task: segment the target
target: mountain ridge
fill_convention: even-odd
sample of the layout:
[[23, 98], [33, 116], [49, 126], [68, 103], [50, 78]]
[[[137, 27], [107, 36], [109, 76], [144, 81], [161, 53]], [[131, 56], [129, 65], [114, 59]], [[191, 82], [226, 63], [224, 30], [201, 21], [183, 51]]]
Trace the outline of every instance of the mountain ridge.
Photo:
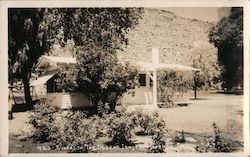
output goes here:
[[123, 61], [129, 61], [138, 62], [136, 61], [152, 62], [151, 52], [151, 48], [158, 47], [159, 51], [160, 61], [161, 63], [176, 64], [183, 64], [192, 66], [193, 59], [195, 56], [194, 52], [198, 48], [204, 47], [211, 50], [208, 52], [213, 54], [210, 55], [217, 55], [217, 50], [209, 41], [208, 35], [211, 27], [214, 26], [214, 23], [206, 21], [195, 19], [190, 19], [179, 16], [170, 11], [158, 9], [144, 8], [144, 13], [138, 24], [134, 29], [130, 30], [126, 36], [128, 39], [128, 45], [123, 48], [123, 52], [119, 53], [118, 54], [119, 59]]

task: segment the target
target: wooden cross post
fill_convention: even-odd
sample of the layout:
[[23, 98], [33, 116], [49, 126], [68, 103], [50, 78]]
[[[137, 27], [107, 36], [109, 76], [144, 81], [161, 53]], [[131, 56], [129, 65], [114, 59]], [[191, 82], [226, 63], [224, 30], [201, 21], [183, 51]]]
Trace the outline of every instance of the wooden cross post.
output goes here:
[[153, 105], [157, 107], [157, 67], [159, 63], [159, 57], [158, 48], [152, 48], [152, 60], [154, 68], [153, 69], [153, 81], [152, 79], [153, 83]]

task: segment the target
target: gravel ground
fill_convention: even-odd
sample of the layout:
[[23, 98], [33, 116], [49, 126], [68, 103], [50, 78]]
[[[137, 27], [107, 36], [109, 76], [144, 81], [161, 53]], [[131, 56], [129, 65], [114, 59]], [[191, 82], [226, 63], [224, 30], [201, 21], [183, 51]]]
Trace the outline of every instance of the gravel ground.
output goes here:
[[235, 95], [231, 95], [215, 94], [217, 95], [202, 96], [202, 99], [198, 100], [192, 100], [190, 105], [187, 107], [181, 107], [162, 109], [159, 110], [160, 114], [165, 121], [168, 127], [176, 131], [180, 131], [184, 130], [185, 132], [196, 133], [204, 133], [213, 134], [214, 131], [211, 123], [215, 122], [219, 127], [222, 131], [230, 135], [239, 140], [243, 140], [243, 96]]

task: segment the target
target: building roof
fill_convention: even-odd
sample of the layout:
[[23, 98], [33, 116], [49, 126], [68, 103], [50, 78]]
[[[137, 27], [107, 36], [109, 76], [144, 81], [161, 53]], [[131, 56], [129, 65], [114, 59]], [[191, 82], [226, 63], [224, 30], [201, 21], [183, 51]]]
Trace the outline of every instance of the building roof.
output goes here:
[[42, 69], [44, 69], [48, 67], [48, 66], [53, 67], [53, 66], [56, 67], [58, 65], [63, 66], [67, 65], [71, 65], [76, 64], [76, 58], [70, 57], [60, 57], [46, 56], [44, 55], [40, 57], [37, 64], [36, 63], [36, 68], [37, 70]]
[[[186, 71], [200, 71], [202, 70], [193, 67], [179, 64], [166, 64], [162, 63], [154, 65], [153, 63], [136, 62], [133, 62], [132, 65], [134, 65], [138, 67], [140, 71], [146, 71], [163, 70], [169, 70]], [[120, 63], [125, 64], [124, 62], [120, 62]]]
[[54, 76], [56, 74], [50, 74], [52, 75], [47, 75], [40, 77], [36, 80], [30, 83], [30, 86], [42, 85], [46, 84], [48, 80]]

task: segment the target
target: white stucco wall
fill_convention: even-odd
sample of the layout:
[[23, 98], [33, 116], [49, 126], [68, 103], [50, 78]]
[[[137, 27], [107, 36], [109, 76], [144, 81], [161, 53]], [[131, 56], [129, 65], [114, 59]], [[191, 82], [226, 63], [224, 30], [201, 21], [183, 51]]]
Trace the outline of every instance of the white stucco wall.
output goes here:
[[91, 105], [90, 101], [88, 99], [85, 95], [81, 93], [65, 92], [60, 92], [56, 93], [56, 92], [54, 93], [47, 93], [46, 98], [46, 104], [58, 107], [63, 109], [74, 108], [81, 108], [90, 107]]

